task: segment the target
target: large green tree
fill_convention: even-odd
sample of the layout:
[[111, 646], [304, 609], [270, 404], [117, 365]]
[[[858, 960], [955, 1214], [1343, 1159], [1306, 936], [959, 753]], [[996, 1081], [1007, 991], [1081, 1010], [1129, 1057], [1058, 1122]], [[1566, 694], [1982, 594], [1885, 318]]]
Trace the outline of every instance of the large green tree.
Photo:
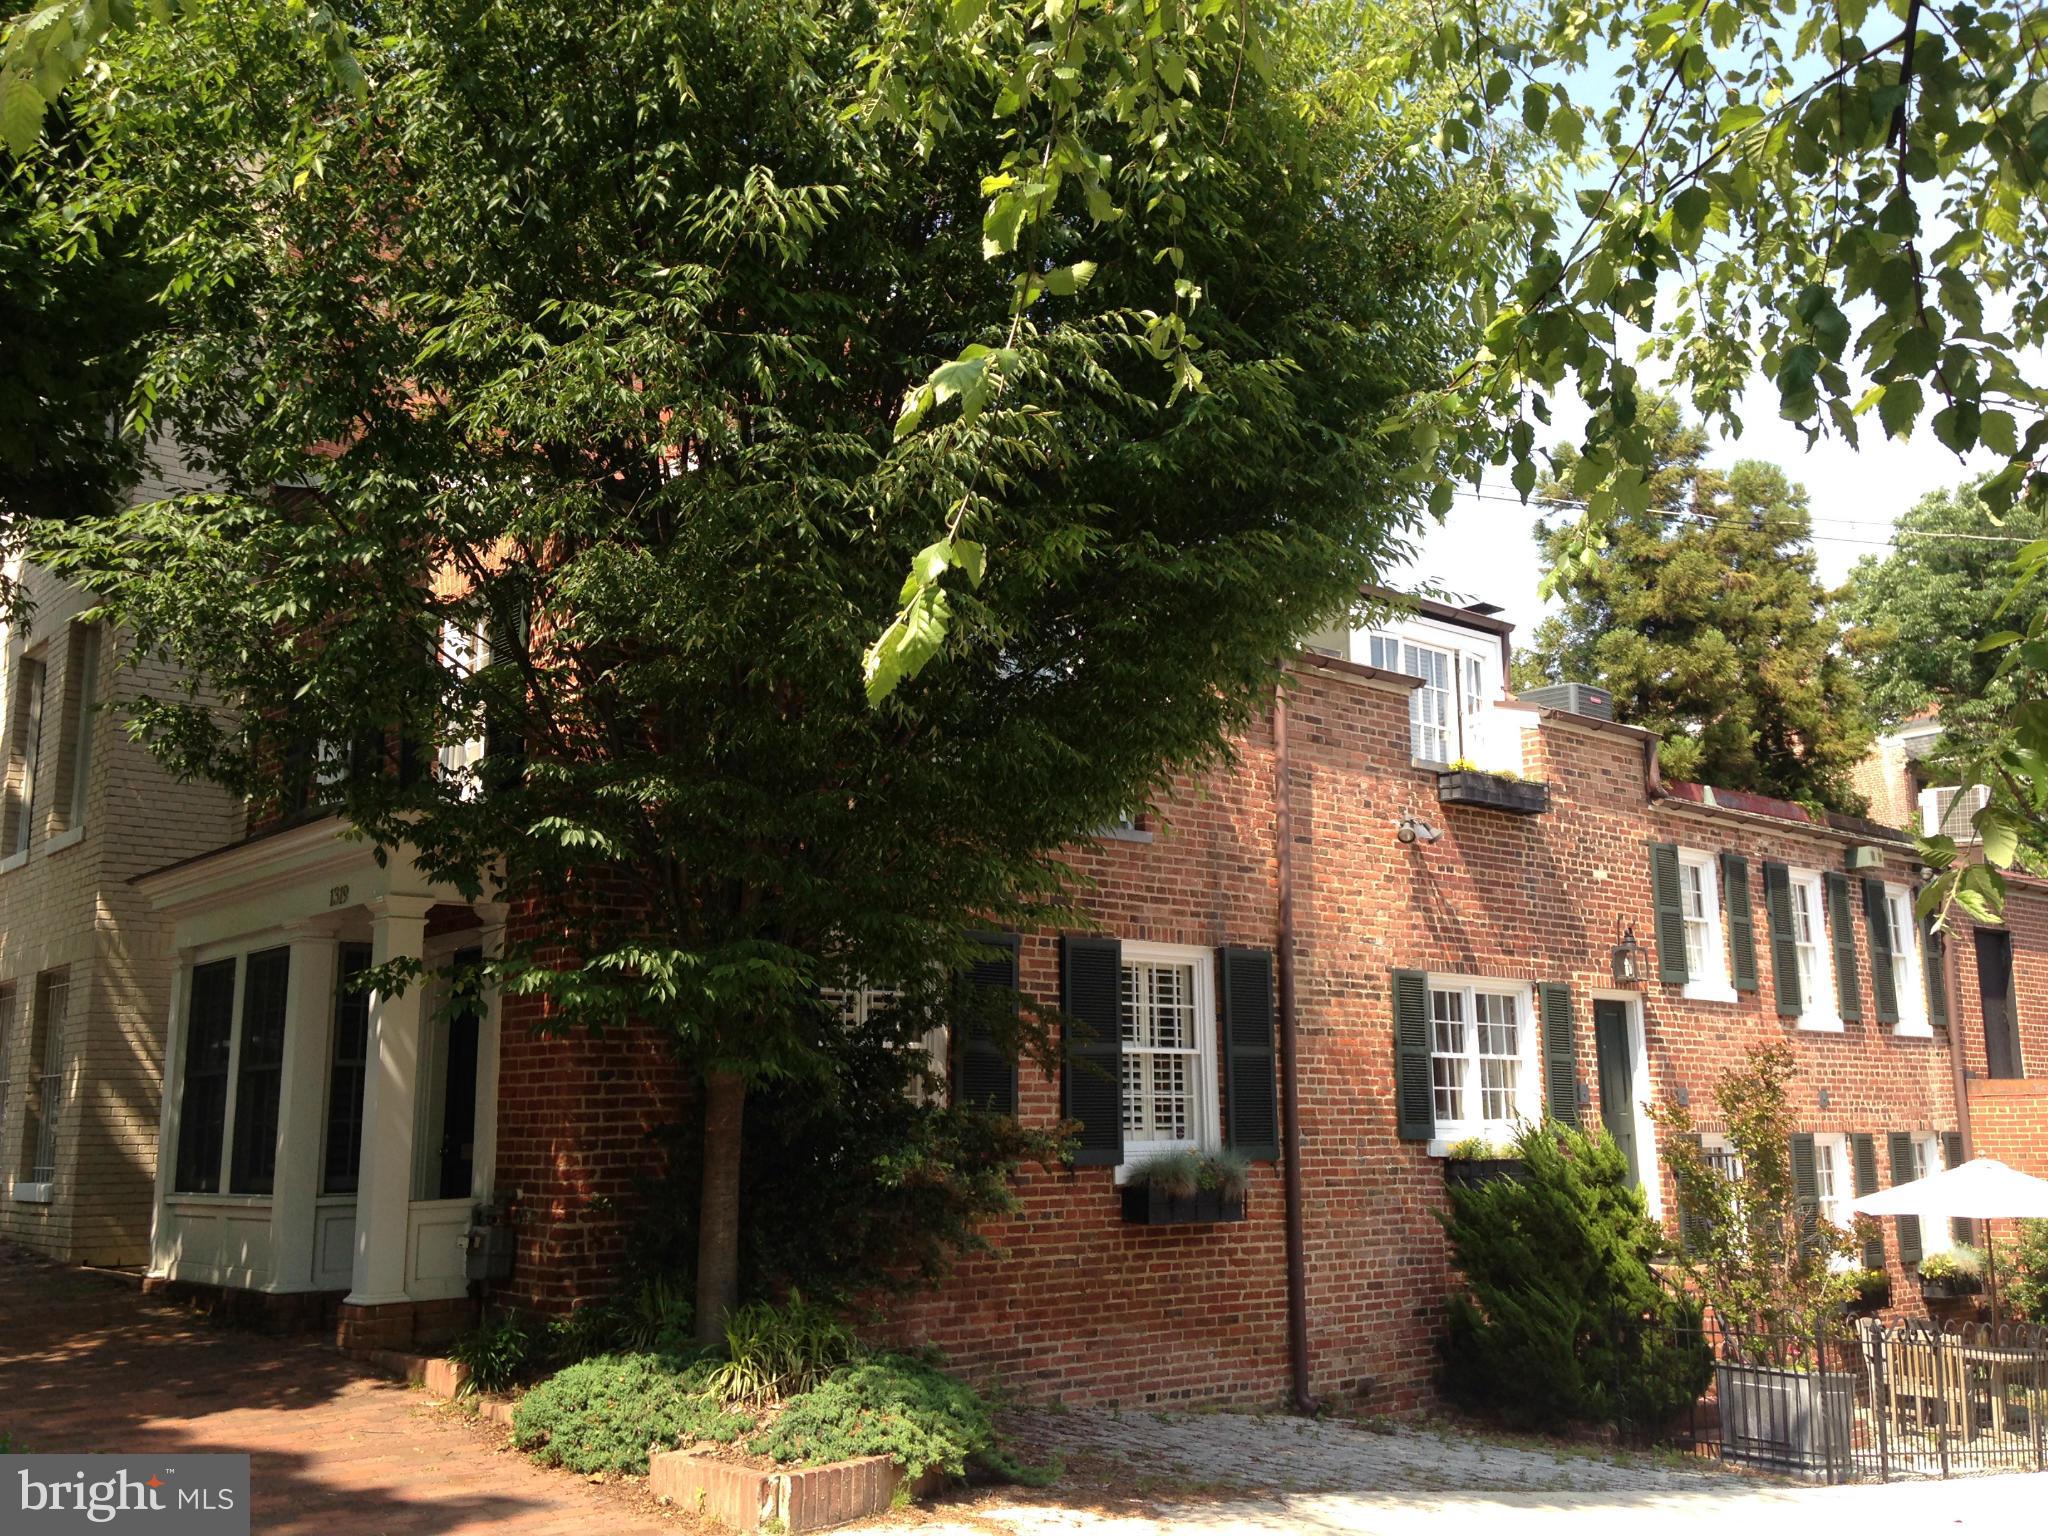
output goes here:
[[[1560, 611], [1543, 620], [1516, 665], [1519, 683], [1585, 681], [1613, 691], [1617, 718], [1659, 732], [1663, 771], [1672, 776], [1847, 810], [1856, 803], [1847, 775], [1868, 747], [1872, 734], [1816, 574], [1806, 493], [1773, 464], [1743, 460], [1724, 472], [1707, 465], [1708, 437], [1668, 399], [1649, 399], [1643, 409], [1656, 441], [1648, 506], [1639, 511], [1611, 503], [1580, 524], [1576, 510], [1537, 526], [1536, 539], [1545, 557], [1557, 566]], [[1542, 489], [1546, 499], [1562, 495], [1578, 464], [1574, 449], [1557, 450], [1557, 477]], [[1597, 560], [1569, 562], [1565, 551], [1589, 530], [1605, 543]]]
[[1979, 648], [1984, 638], [2007, 625], [1997, 614], [2009, 586], [2012, 561], [2023, 545], [2048, 533], [2048, 517], [2039, 505], [2023, 504], [2002, 517], [1993, 516], [1973, 483], [1929, 493], [1898, 519], [1892, 553], [1860, 559], [1837, 598], [1838, 611], [1846, 627], [1845, 641], [1874, 712], [1886, 723], [1896, 723], [1924, 709], [1937, 707], [1945, 730], [1962, 738], [1982, 735], [2015, 701], [2012, 679], [1998, 677], [1999, 656]]
[[[1069, 889], [1058, 851], [1206, 761], [1268, 701], [1292, 640], [1347, 602], [1420, 509], [1406, 448], [1376, 431], [1406, 395], [1442, 384], [1470, 334], [1437, 260], [1469, 199], [1432, 164], [1403, 154], [1406, 104], [1361, 38], [1398, 33], [1403, 14], [1258, 4], [1210, 8], [1163, 44], [1078, 49], [1053, 104], [960, 56], [955, 33], [915, 48], [901, 13], [813, 0], [772, 3], [406, 0], [363, 10], [356, 51], [369, 105], [338, 93], [291, 0], [257, 0], [122, 34], [74, 98], [95, 129], [96, 195], [142, 211], [145, 249], [169, 273], [145, 385], [223, 486], [50, 540], [46, 555], [98, 587], [140, 644], [182, 657], [199, 692], [133, 700], [143, 734], [174, 769], [275, 798], [295, 771], [380, 846], [410, 845], [433, 874], [538, 902], [549, 923], [497, 966], [502, 986], [544, 999], [552, 1028], [648, 1023], [665, 1032], [703, 1089], [698, 1326], [713, 1333], [737, 1286], [743, 1114], [750, 1089], [830, 1074], [843, 1027], [817, 990], [871, 978], [907, 989], [865, 1027], [909, 1042], [946, 1006], [948, 976], [980, 955], [965, 933], [1055, 916]], [[983, 183], [1018, 143], [1117, 145], [1118, 155], [1033, 194], [1030, 251], [985, 225]], [[859, 662], [894, 605], [945, 612], [943, 674], [868, 693]], [[422, 774], [417, 757], [483, 734], [492, 750], [474, 769]], [[1014, 7], [974, 22], [976, 39], [1030, 26]], [[982, 366], [932, 377], [969, 348]]]

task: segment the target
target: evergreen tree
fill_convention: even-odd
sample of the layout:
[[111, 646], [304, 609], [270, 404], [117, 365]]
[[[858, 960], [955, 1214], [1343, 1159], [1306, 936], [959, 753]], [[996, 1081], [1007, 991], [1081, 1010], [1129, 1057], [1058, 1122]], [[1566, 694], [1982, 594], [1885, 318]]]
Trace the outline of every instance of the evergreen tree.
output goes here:
[[1861, 558], [1838, 597], [1837, 610], [1845, 628], [1845, 643], [1874, 712], [1890, 725], [1933, 705], [1950, 736], [1975, 739], [2010, 707], [2017, 697], [2012, 677], [1998, 677], [2001, 655], [1978, 649], [1982, 639], [2010, 625], [2010, 615], [1997, 616], [2009, 588], [2012, 558], [2023, 544], [2048, 534], [2048, 506], [2024, 500], [1996, 520], [1978, 493], [1981, 480], [1927, 494], [1898, 520], [1893, 553]]
[[1661, 1426], [1704, 1391], [1708, 1371], [1696, 1307], [1666, 1291], [1653, 1268], [1665, 1244], [1619, 1149], [1608, 1136], [1547, 1122], [1526, 1128], [1516, 1140], [1520, 1177], [1449, 1189], [1450, 1211], [1440, 1214], [1465, 1286], [1449, 1296], [1445, 1386], [1454, 1398], [1520, 1425], [1554, 1427], [1573, 1422], [1617, 1423], [1646, 1429]]
[[[1592, 563], [1565, 559], [1579, 533], [1577, 508], [1535, 530], [1544, 558], [1558, 569], [1562, 612], [1545, 619], [1515, 666], [1517, 686], [1568, 681], [1596, 684], [1613, 692], [1617, 718], [1660, 734], [1662, 770], [1670, 777], [1765, 793], [1836, 810], [1858, 807], [1848, 774], [1870, 745], [1871, 727], [1817, 578], [1806, 493], [1773, 464], [1744, 460], [1725, 472], [1706, 466], [1707, 437], [1670, 400], [1644, 400], [1657, 445], [1647, 510], [1588, 513], [1606, 547]], [[1541, 495], [1556, 505], [1578, 466], [1576, 451], [1561, 446]]]

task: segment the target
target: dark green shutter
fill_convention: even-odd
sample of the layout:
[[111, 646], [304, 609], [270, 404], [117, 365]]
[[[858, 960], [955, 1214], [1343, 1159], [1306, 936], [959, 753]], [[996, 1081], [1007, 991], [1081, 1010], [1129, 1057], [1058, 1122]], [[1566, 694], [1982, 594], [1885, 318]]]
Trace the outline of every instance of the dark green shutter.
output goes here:
[[1016, 1112], [1018, 1091], [1016, 1032], [1019, 939], [1016, 934], [968, 934], [969, 942], [995, 952], [974, 960], [964, 973], [956, 1007], [959, 1041], [951, 1053], [953, 1103], [1013, 1116]]
[[1803, 1011], [1798, 969], [1789, 872], [1784, 864], [1767, 860], [1764, 865], [1764, 881], [1777, 1006], [1780, 1016], [1797, 1017]]
[[1873, 994], [1877, 1020], [1881, 1023], [1897, 1023], [1899, 1019], [1899, 1001], [1894, 971], [1895, 952], [1892, 947], [1888, 897], [1882, 882], [1872, 879], [1862, 881], [1866, 920], [1872, 952]]
[[[1874, 1136], [1867, 1134], [1857, 1134], [1851, 1137], [1852, 1160], [1854, 1170], [1855, 1192], [1859, 1197], [1876, 1193], [1879, 1188], [1879, 1178]], [[1885, 1254], [1881, 1227], [1872, 1218], [1864, 1218], [1869, 1224], [1867, 1229], [1872, 1235], [1863, 1244], [1863, 1264], [1865, 1268], [1882, 1271], [1885, 1267]]]
[[1080, 1125], [1073, 1162], [1078, 1165], [1117, 1165], [1124, 1160], [1121, 1057], [1123, 1026], [1121, 943], [1117, 939], [1069, 935], [1061, 939], [1061, 1006], [1068, 1019], [1063, 1031], [1063, 1089], [1065, 1118]]
[[1689, 980], [1679, 854], [1676, 844], [1658, 843], [1650, 846], [1656, 942], [1660, 982], [1682, 985]]
[[[1960, 1132], [1943, 1133], [1944, 1160], [1947, 1167], [1952, 1169], [1960, 1165], [1964, 1159], [1963, 1139]], [[1977, 1237], [1974, 1220], [1966, 1218], [1951, 1218], [1952, 1235], [1955, 1243], [1975, 1246]]]
[[1544, 983], [1537, 988], [1542, 1017], [1547, 1110], [1552, 1118], [1576, 1127], [1580, 1120], [1577, 1095], [1574, 1030], [1568, 988], [1563, 983]]
[[1727, 922], [1732, 980], [1737, 990], [1754, 991], [1758, 986], [1758, 979], [1748, 862], [1744, 856], [1725, 851], [1721, 856], [1722, 895]]
[[[1923, 1254], [1921, 1224], [1917, 1215], [1895, 1217], [1900, 1260], [1909, 1275], [1916, 1271]], [[1914, 1180], [1913, 1142], [1910, 1133], [1893, 1132], [1888, 1136], [1891, 1183], [1894, 1187]]]
[[1846, 1022], [1861, 1022], [1861, 994], [1852, 906], [1847, 877], [1839, 872], [1830, 871], [1823, 874], [1822, 880], [1834, 957], [1839, 1016]]
[[1426, 974], [1408, 969], [1392, 972], [1392, 988], [1396, 1058], [1396, 1098], [1398, 1134], [1401, 1139], [1427, 1141], [1435, 1135], [1430, 1029]]
[[1279, 1155], [1275, 1068], [1274, 956], [1266, 949], [1225, 947], [1218, 952], [1222, 1009], [1221, 1027], [1226, 1052], [1227, 1140], [1229, 1147], [1254, 1160], [1273, 1161]]
[[[1687, 1254], [1696, 1254], [1702, 1247], [1707, 1231], [1706, 1224], [1699, 1214], [1691, 1209], [1685, 1201], [1682, 1186], [1678, 1186], [1676, 1199], [1681, 1251]], [[1697, 1156], [1703, 1156], [1703, 1140], [1699, 1134], [1687, 1134], [1682, 1139], [1690, 1144]]]
[[1927, 1002], [1930, 1022], [1934, 1027], [1946, 1029], [1949, 1025], [1946, 954], [1946, 937], [1934, 924], [1931, 918], [1923, 921], [1923, 961], [1925, 966]]
[[1801, 1132], [1790, 1137], [1790, 1170], [1796, 1225], [1802, 1244], [1811, 1244], [1818, 1232], [1819, 1210], [1819, 1194], [1815, 1137]]

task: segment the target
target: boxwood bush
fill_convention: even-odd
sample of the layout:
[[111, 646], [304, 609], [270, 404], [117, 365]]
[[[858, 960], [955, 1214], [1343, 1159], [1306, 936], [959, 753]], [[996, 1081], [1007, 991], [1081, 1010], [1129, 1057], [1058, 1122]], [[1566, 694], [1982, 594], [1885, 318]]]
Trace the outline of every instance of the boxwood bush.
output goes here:
[[746, 1450], [782, 1462], [809, 1466], [874, 1455], [888, 1455], [913, 1480], [932, 1470], [959, 1478], [973, 1465], [1016, 1482], [1049, 1481], [1049, 1473], [1019, 1465], [1001, 1449], [986, 1402], [971, 1388], [918, 1359], [886, 1354], [837, 1371], [822, 1384], [791, 1399], [771, 1425], [746, 1441]]
[[534, 1387], [513, 1410], [513, 1442], [544, 1463], [561, 1465], [579, 1473], [612, 1472], [646, 1474], [650, 1449], [670, 1449], [683, 1439], [731, 1443], [754, 1428], [752, 1417], [725, 1409], [709, 1390], [716, 1362], [659, 1354], [621, 1354], [595, 1357], [569, 1366]]

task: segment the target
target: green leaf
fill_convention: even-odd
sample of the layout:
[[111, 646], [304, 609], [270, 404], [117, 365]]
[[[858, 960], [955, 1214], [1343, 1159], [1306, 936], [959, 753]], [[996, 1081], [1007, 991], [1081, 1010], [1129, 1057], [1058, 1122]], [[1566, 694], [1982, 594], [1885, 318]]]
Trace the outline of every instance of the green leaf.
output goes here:
[[1070, 296], [1089, 282], [1097, 272], [1097, 264], [1091, 261], [1079, 261], [1069, 265], [1052, 269], [1044, 274], [1044, 281], [1047, 291], [1058, 296]]
[[1974, 824], [1981, 840], [1984, 857], [1994, 866], [2001, 869], [2010, 868], [2015, 860], [2024, 826], [2020, 818], [1996, 805], [1988, 805], [1975, 814]]
[[17, 159], [27, 156], [39, 140], [45, 108], [43, 95], [19, 67], [11, 63], [0, 71], [0, 140]]
[[1922, 391], [1919, 383], [1912, 379], [1897, 379], [1886, 383], [1878, 403], [1880, 421], [1889, 437], [1909, 437], [1922, 408]]

